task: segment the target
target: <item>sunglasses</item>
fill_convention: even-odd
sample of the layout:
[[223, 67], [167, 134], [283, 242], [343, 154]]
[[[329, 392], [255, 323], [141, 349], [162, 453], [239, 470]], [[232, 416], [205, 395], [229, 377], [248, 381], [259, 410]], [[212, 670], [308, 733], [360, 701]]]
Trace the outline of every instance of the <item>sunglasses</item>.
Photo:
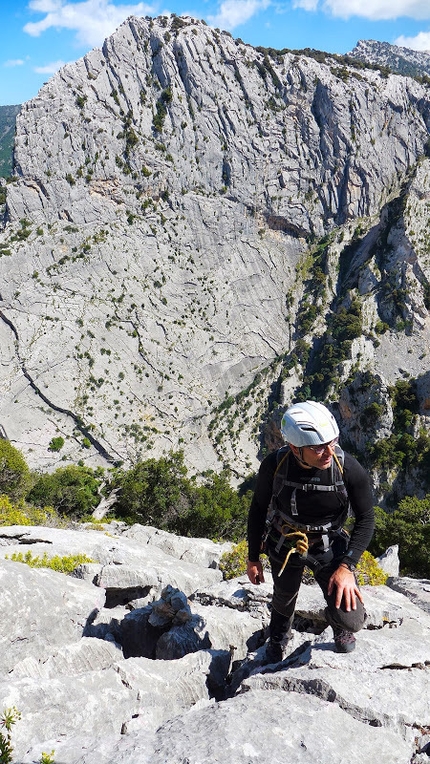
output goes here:
[[311, 445], [306, 447], [308, 448], [318, 455], [322, 455], [326, 449], [334, 449], [334, 448], [338, 442], [338, 438], [336, 438], [325, 444], [318, 446]]

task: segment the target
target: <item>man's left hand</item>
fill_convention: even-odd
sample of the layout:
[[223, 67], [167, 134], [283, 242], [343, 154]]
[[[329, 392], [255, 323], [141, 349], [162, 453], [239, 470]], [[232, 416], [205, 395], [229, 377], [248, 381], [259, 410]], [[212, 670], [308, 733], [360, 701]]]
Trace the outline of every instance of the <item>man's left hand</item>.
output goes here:
[[351, 609], [356, 610], [357, 606], [356, 599], [363, 603], [363, 599], [355, 578], [354, 574], [345, 566], [340, 565], [330, 578], [328, 585], [328, 594], [331, 595], [336, 588], [335, 608], [340, 608], [343, 598], [345, 609], [348, 613]]

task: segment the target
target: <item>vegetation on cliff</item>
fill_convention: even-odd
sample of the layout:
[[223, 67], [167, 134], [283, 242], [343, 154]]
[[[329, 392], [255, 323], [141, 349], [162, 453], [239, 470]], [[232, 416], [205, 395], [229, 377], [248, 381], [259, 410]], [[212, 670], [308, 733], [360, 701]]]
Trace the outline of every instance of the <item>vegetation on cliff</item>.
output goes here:
[[[0, 525], [36, 525], [63, 524], [75, 521], [92, 521], [91, 513], [102, 497], [102, 493], [116, 491], [117, 497], [109, 516], [126, 522], [153, 526], [184, 536], [224, 539], [240, 543], [225, 563], [226, 573], [232, 575], [234, 570], [242, 571], [245, 546], [243, 540], [246, 533], [247, 514], [251, 496], [249, 480], [236, 490], [230, 486], [228, 473], [217, 474], [210, 472], [198, 477], [189, 477], [182, 452], [172, 452], [160, 458], [136, 463], [130, 470], [114, 469], [107, 475], [100, 469], [94, 470], [81, 465], [60, 468], [49, 474], [31, 474], [19, 450], [6, 441], [0, 441], [1, 450], [0, 463]], [[409, 497], [402, 500], [392, 513], [376, 507], [376, 530], [370, 549], [373, 555], [380, 555], [388, 546], [398, 543], [402, 573], [414, 576], [430, 577], [430, 564], [428, 554], [430, 539], [430, 493], [423, 499]], [[363, 582], [375, 578], [371, 560], [365, 557], [362, 567]]]

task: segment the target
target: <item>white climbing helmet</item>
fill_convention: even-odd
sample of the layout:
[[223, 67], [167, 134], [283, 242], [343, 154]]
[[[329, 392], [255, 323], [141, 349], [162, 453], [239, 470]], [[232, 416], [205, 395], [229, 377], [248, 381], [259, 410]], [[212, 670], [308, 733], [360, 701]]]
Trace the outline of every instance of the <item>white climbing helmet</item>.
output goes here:
[[339, 431], [338, 426], [334, 417], [328, 409], [322, 403], [311, 401], [307, 401], [294, 404], [287, 409], [283, 416], [281, 423], [281, 431], [285, 441], [299, 448], [312, 445], [321, 445], [330, 442], [339, 436]]

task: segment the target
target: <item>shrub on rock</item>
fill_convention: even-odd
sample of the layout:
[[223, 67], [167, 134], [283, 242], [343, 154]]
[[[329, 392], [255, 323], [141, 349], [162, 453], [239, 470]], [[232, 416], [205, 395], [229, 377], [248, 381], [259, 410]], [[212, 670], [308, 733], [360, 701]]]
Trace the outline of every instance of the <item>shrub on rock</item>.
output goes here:
[[30, 471], [23, 456], [20, 451], [13, 446], [9, 441], [0, 438], [0, 494], [6, 494], [13, 502], [24, 497], [30, 486]]

